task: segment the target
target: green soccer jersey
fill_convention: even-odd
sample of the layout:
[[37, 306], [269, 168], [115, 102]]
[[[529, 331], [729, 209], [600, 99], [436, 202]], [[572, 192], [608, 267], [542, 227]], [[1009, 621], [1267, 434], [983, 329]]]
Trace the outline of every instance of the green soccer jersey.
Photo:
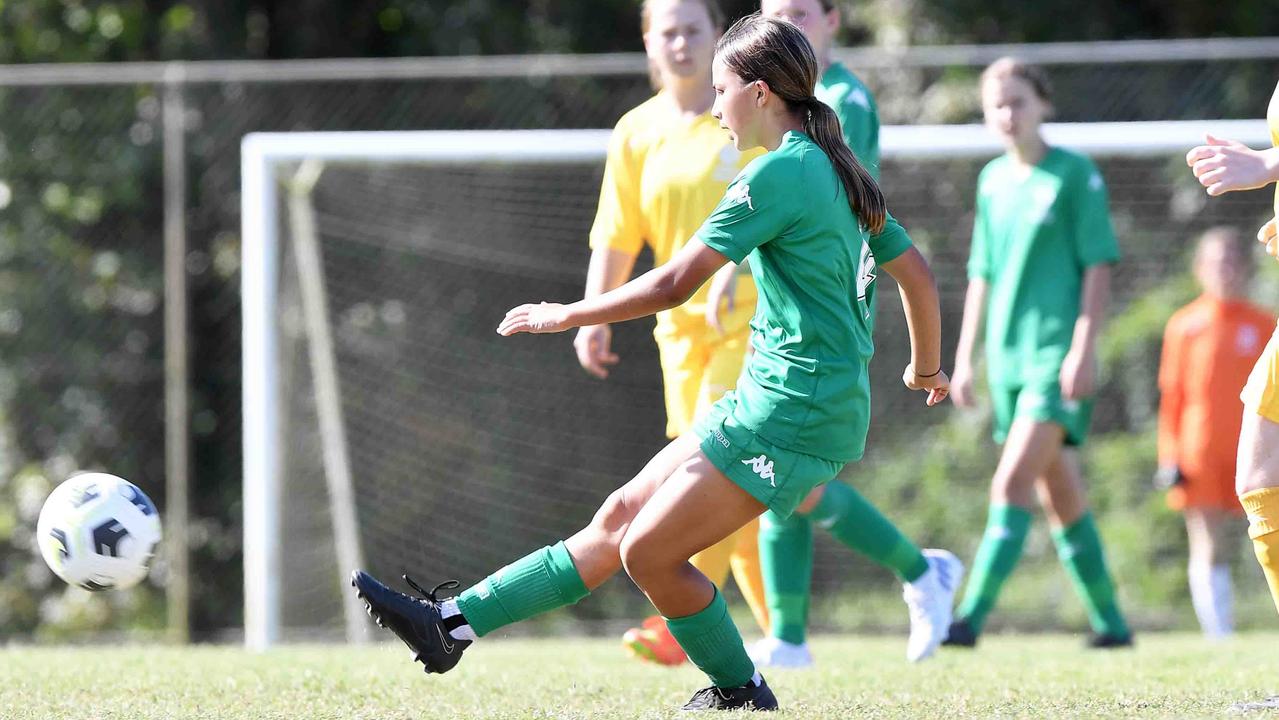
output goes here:
[[841, 463], [861, 458], [869, 421], [870, 393], [867, 364], [873, 350], [870, 323], [861, 299], [869, 279], [860, 272], [862, 247], [867, 244], [881, 263], [891, 261], [911, 246], [905, 231], [891, 217], [883, 232], [871, 237], [859, 226], [835, 169], [822, 149], [803, 132], [789, 131], [777, 149], [749, 163], [695, 236], [736, 263], [748, 257], [759, 295], [752, 324], [753, 353], [737, 385], [734, 418], [763, 439], [785, 449]]
[[880, 175], [879, 122], [876, 105], [872, 94], [859, 78], [838, 62], [829, 65], [818, 81], [814, 91], [815, 96], [834, 110], [840, 121], [843, 134], [847, 143], [862, 164], [877, 181]]
[[1069, 348], [1079, 310], [1084, 272], [1088, 267], [1118, 261], [1120, 254], [1109, 216], [1106, 187], [1099, 170], [1088, 157], [1060, 148], [1049, 148], [1041, 161], [1026, 174], [1006, 154], [990, 162], [979, 175], [977, 204], [968, 270], [969, 278], [985, 280], [989, 285], [986, 337], [989, 380], [993, 386], [1012, 387], [1056, 381]]

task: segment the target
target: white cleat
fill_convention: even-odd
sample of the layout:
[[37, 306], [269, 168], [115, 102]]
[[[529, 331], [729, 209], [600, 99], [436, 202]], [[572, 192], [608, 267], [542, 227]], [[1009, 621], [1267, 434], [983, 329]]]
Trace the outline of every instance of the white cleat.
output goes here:
[[928, 549], [923, 554], [929, 565], [928, 571], [914, 582], [903, 584], [903, 597], [908, 607], [911, 626], [906, 655], [909, 662], [918, 662], [931, 656], [945, 639], [952, 621], [954, 599], [961, 582], [964, 570], [962, 562], [953, 554], [946, 550]]
[[813, 661], [807, 643], [795, 644], [773, 637], [765, 637], [747, 648], [748, 654], [758, 668], [804, 669], [813, 666]]

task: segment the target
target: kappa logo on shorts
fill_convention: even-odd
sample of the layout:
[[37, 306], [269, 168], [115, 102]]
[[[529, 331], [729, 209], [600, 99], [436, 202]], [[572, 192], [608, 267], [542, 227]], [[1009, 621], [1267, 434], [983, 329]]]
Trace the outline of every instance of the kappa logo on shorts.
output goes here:
[[717, 426], [716, 428], [712, 428], [712, 433], [715, 439], [725, 448], [730, 448], [730, 442]]
[[767, 459], [765, 455], [761, 454], [760, 456], [751, 459], [743, 460], [742, 464], [752, 465], [752, 471], [761, 477], [761, 479], [769, 481], [771, 487], [776, 487], [775, 482], [774, 465], [773, 461]]

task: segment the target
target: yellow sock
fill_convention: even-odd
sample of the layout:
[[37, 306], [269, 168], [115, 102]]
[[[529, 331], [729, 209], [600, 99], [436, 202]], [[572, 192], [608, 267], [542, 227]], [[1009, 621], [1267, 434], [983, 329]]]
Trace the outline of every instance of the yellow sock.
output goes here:
[[1249, 521], [1249, 535], [1253, 542], [1254, 550], [1268, 583], [1277, 610], [1279, 610], [1279, 486], [1251, 491], [1239, 497]]
[[734, 578], [756, 621], [765, 636], [769, 636], [770, 622], [768, 608], [766, 603], [759, 551], [759, 519], [757, 518], [736, 533], [737, 543], [730, 560]]
[[737, 542], [737, 532], [691, 557], [689, 562], [700, 571], [717, 587], [722, 587], [728, 576], [730, 568], [730, 559]]

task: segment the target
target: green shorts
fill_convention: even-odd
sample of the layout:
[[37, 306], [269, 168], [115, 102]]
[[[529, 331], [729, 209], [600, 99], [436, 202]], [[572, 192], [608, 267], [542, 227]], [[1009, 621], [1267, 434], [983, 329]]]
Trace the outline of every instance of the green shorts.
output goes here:
[[993, 436], [997, 443], [1003, 443], [1014, 421], [1023, 418], [1060, 424], [1065, 430], [1065, 444], [1078, 447], [1083, 444], [1090, 426], [1094, 401], [1090, 399], [1073, 401], [1063, 399], [1058, 381], [1017, 387], [990, 386], [995, 419]]
[[713, 405], [709, 412], [697, 421], [693, 431], [702, 438], [700, 448], [710, 461], [730, 479], [782, 518], [790, 516], [812, 489], [833, 479], [843, 467], [842, 463], [784, 449], [770, 443], [737, 421], [732, 412], [736, 406], [735, 393], [729, 392]]

